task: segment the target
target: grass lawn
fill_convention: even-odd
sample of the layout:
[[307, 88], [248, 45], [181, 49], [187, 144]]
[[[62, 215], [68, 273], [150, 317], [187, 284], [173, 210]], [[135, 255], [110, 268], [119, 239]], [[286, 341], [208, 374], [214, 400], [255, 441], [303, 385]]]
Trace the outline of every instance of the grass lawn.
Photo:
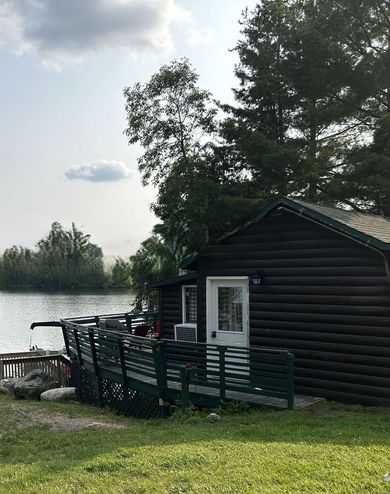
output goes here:
[[[210, 424], [201, 412], [188, 418], [144, 421], [114, 416], [87, 406], [46, 403], [16, 402], [6, 397], [0, 397], [0, 493], [65, 493], [191, 494], [210, 493], [242, 494], [275, 493], [340, 493], [344, 494], [373, 493], [390, 493], [390, 483], [384, 482], [383, 476], [390, 468], [390, 409], [349, 406], [324, 402], [302, 411], [281, 411], [263, 409], [241, 414], [222, 413], [219, 423]], [[30, 421], [29, 416], [37, 413], [48, 418], [56, 416], [87, 421], [114, 421], [125, 428], [96, 428], [83, 426], [72, 430], [53, 430], [49, 426]]]

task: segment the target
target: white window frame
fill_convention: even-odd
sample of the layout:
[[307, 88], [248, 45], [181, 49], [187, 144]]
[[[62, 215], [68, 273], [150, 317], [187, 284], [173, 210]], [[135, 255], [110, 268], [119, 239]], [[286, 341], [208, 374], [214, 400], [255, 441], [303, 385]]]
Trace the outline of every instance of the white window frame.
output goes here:
[[186, 309], [185, 290], [187, 288], [197, 288], [197, 285], [182, 285], [182, 323], [185, 324], [198, 324], [196, 323], [190, 323], [186, 321], [185, 320]]

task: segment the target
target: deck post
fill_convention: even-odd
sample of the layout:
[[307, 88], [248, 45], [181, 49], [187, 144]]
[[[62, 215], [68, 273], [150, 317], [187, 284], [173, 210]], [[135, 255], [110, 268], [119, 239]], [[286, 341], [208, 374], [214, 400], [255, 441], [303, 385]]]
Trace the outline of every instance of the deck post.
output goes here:
[[165, 402], [167, 397], [167, 378], [166, 345], [166, 341], [159, 341], [154, 344], [152, 348], [154, 360], [156, 378], [159, 394], [160, 417], [162, 418], [167, 415], [167, 410], [165, 406]]
[[220, 400], [223, 401], [225, 400], [226, 394], [225, 371], [225, 364], [226, 360], [225, 359], [226, 347], [222, 346], [218, 346], [219, 358], [219, 374], [220, 396]]
[[94, 338], [94, 333], [93, 329], [89, 329], [88, 331], [91, 350], [92, 360], [95, 376], [96, 380], [97, 392], [97, 406], [102, 407], [102, 392], [101, 381], [98, 363]]
[[126, 325], [129, 333], [132, 334], [132, 315], [131, 315], [127, 313], [125, 316]]
[[190, 404], [189, 391], [189, 386], [192, 375], [193, 370], [191, 364], [187, 364], [180, 367], [181, 387], [181, 405], [183, 409], [189, 408]]
[[74, 333], [75, 343], [77, 351], [78, 362], [80, 366], [80, 368], [83, 364], [83, 359], [82, 357], [80, 343], [78, 335], [77, 330], [76, 328], [73, 329]]
[[57, 376], [58, 384], [60, 387], [64, 386], [61, 370], [61, 360], [59, 354], [55, 359], [55, 363], [57, 371]]
[[294, 407], [294, 391], [295, 393], [294, 386], [294, 355], [289, 352], [288, 353], [286, 357], [287, 373], [287, 403], [288, 409], [293, 409]]
[[123, 380], [123, 384], [126, 391], [128, 390], [127, 373], [126, 365], [125, 360], [125, 356], [122, 339], [118, 338], [117, 341], [118, 345], [121, 368], [121, 369]]
[[67, 333], [67, 329], [65, 325], [63, 324], [61, 325], [64, 341], [66, 349], [67, 355], [70, 356], [70, 351], [68, 337]]

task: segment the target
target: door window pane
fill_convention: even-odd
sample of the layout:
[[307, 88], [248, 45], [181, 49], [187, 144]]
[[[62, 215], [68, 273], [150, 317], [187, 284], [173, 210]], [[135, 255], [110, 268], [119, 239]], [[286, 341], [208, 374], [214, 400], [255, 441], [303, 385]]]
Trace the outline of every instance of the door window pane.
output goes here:
[[228, 331], [243, 332], [243, 294], [242, 287], [218, 287], [218, 330], [223, 331]]
[[197, 287], [184, 287], [184, 302], [185, 306], [184, 313], [184, 323], [196, 323], [197, 319]]

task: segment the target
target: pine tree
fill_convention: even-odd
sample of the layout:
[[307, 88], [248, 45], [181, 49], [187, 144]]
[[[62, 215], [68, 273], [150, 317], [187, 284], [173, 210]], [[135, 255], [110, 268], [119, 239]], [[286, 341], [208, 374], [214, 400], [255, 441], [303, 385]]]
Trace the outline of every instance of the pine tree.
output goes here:
[[238, 158], [243, 172], [248, 174], [260, 197], [266, 200], [277, 194], [300, 196], [313, 201], [332, 202], [329, 190], [336, 172], [342, 167], [341, 151], [349, 146], [360, 124], [356, 116], [357, 110], [345, 102], [343, 97], [354, 76], [352, 55], [339, 43], [335, 27], [329, 22], [319, 3], [312, 1], [266, 0], [257, 6], [253, 12], [246, 11], [242, 23], [242, 38], [235, 48], [241, 60], [235, 71], [241, 85], [235, 92], [237, 107], [225, 108], [231, 113], [223, 127], [223, 134], [231, 148]]

